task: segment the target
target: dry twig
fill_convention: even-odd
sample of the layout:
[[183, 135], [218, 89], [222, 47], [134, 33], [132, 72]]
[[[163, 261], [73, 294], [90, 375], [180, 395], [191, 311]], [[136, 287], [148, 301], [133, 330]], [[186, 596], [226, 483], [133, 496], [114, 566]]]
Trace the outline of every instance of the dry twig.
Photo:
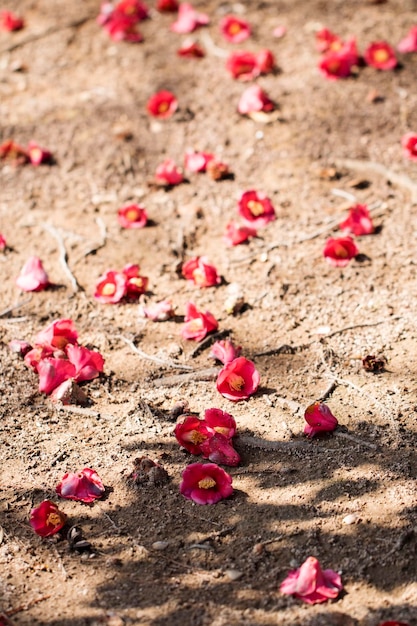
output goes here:
[[168, 387], [190, 382], [215, 380], [220, 370], [218, 367], [209, 368], [198, 370], [194, 370], [188, 373], [158, 378], [153, 380], [152, 384], [157, 387]]
[[71, 282], [72, 288], [74, 293], [82, 289], [75, 277], [72, 273], [68, 265], [68, 255], [62, 238], [60, 234], [56, 228], [52, 225], [48, 223], [43, 224], [44, 229], [48, 231], [55, 239], [58, 245], [60, 262], [66, 275]]
[[190, 366], [188, 366], [180, 363], [180, 362], [169, 359], [163, 359], [146, 353], [141, 350], [130, 340], [122, 335], [117, 335], [117, 337], [127, 344], [132, 350], [142, 358], [165, 366], [185, 370], [190, 370], [194, 369]]
[[4, 317], [15, 310], [16, 310], [27, 304], [31, 301], [32, 297], [33, 296], [28, 296], [30, 297], [26, 299], [20, 302], [19, 302], [15, 305], [8, 307], [0, 312], [0, 317]]

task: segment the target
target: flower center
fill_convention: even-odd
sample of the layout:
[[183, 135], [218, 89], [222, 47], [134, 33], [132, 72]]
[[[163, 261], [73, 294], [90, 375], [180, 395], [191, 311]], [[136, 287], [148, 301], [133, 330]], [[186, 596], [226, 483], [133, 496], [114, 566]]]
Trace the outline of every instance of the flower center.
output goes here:
[[116, 290], [116, 287], [114, 283], [107, 283], [103, 286], [102, 291], [102, 295], [106, 296], [110, 296], [114, 294]]
[[338, 258], [347, 258], [348, 256], [348, 252], [343, 246], [339, 245], [338, 244], [335, 248], [335, 256]]
[[204, 478], [198, 482], [198, 487], [204, 489], [208, 489], [212, 488], [216, 486], [216, 482], [213, 478], [209, 477]]
[[164, 102], [159, 103], [158, 108], [158, 113], [162, 113], [160, 114], [167, 112], [169, 108], [169, 103], [166, 101], [162, 101]]
[[235, 391], [240, 391], [244, 388], [245, 384], [243, 377], [233, 373], [231, 373], [228, 378], [228, 384], [231, 389]]
[[330, 62], [329, 61], [328, 68], [329, 73], [334, 74], [336, 74], [340, 69], [340, 65], [341, 67], [340, 61], [336, 60], [334, 60]]
[[129, 280], [129, 284], [134, 286], [138, 288], [142, 288], [143, 286], [143, 279], [139, 277], [134, 277], [130, 279]]
[[131, 208], [133, 209], [129, 209], [126, 213], [125, 216], [128, 221], [133, 222], [139, 219], [139, 212], [135, 209]]
[[188, 329], [192, 332], [196, 332], [202, 329], [203, 325], [203, 323], [202, 319], [199, 318], [191, 320], [188, 324]]
[[30, 151], [30, 152], [32, 159], [36, 161], [41, 160], [42, 155], [42, 151], [38, 148], [32, 148]]
[[375, 51], [374, 56], [375, 61], [379, 63], [382, 63], [388, 60], [389, 59], [389, 55], [387, 51], [382, 49]]
[[195, 445], [198, 445], [207, 439], [207, 437], [201, 433], [195, 430], [194, 430], [190, 432], [187, 438], [190, 441]]
[[250, 200], [247, 205], [252, 215], [256, 217], [263, 214], [264, 212], [264, 208], [261, 202], [252, 200]]
[[229, 433], [229, 429], [226, 427], [214, 427], [214, 429], [216, 432], [225, 436], [228, 437]]
[[240, 25], [236, 22], [233, 22], [229, 27], [229, 34], [234, 35], [238, 34], [241, 30], [242, 30]]
[[46, 520], [46, 524], [49, 525], [56, 527], [56, 526], [60, 525], [62, 520], [61, 519], [60, 515], [57, 513], [50, 513], [47, 518]]
[[193, 279], [196, 285], [200, 286], [205, 284], [206, 280], [204, 273], [201, 269], [197, 268], [193, 271]]

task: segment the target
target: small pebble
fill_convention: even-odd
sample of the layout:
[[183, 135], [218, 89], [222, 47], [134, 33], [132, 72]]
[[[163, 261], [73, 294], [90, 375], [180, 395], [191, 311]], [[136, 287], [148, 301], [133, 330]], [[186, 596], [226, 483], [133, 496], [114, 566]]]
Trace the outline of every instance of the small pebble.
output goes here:
[[224, 572], [227, 578], [228, 578], [232, 581], [234, 581], [239, 579], [242, 577], [243, 573], [238, 570], [234, 569], [229, 569]]
[[360, 515], [356, 513], [351, 513], [353, 514], [349, 514], [343, 518], [342, 522], [344, 523], [342, 524], [350, 525], [358, 523], [361, 521]]
[[154, 550], [161, 551], [165, 550], [169, 545], [169, 542], [167, 541], [157, 541], [152, 544], [152, 547]]

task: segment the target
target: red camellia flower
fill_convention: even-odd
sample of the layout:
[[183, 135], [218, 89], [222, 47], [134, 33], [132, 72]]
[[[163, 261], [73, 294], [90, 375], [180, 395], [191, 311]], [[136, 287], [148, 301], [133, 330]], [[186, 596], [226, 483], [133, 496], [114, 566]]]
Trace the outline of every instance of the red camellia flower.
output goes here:
[[304, 429], [304, 433], [309, 437], [314, 437], [316, 434], [324, 432], [331, 432], [335, 430], [338, 425], [338, 421], [331, 412], [328, 406], [321, 402], [317, 401], [308, 407], [305, 411], [304, 417], [307, 423]]
[[50, 162], [52, 158], [51, 152], [45, 149], [40, 147], [35, 141], [30, 141], [28, 145], [27, 151], [31, 164], [35, 166], [38, 166], [44, 163]]
[[261, 72], [257, 62], [256, 54], [246, 51], [236, 51], [231, 53], [226, 62], [226, 69], [229, 71], [233, 78], [243, 81], [248, 81], [259, 76]]
[[185, 164], [185, 168], [194, 173], [205, 172], [207, 168], [208, 163], [214, 159], [214, 154], [206, 152], [195, 152], [192, 150], [187, 150], [185, 154], [184, 160]]
[[185, 468], [182, 474], [182, 481], [180, 487], [180, 491], [183, 496], [194, 501], [198, 504], [213, 504], [221, 500], [230, 496], [233, 492], [231, 476], [216, 464], [212, 463], [205, 464], [195, 463]]
[[142, 207], [136, 204], [131, 204], [118, 209], [118, 220], [120, 225], [124, 228], [133, 229], [142, 228], [146, 226], [147, 220], [147, 214], [145, 208]]
[[218, 329], [218, 322], [210, 312], [200, 312], [193, 303], [189, 302], [186, 306], [185, 323], [181, 331], [181, 334], [184, 339], [189, 339], [197, 341], [201, 341], [209, 333]]
[[21, 30], [24, 26], [24, 20], [15, 14], [9, 11], [2, 11], [0, 14], [0, 29], [11, 32], [12, 31], [16, 31]]
[[254, 190], [250, 190], [243, 193], [238, 202], [238, 211], [241, 216], [248, 226], [258, 228], [266, 226], [271, 221], [275, 220], [275, 210], [269, 198], [264, 193], [260, 193]]
[[260, 380], [260, 376], [253, 362], [243, 357], [238, 357], [225, 365], [218, 375], [216, 383], [217, 389], [225, 398], [234, 401], [238, 401], [247, 399], [257, 391]]
[[224, 243], [229, 247], [235, 246], [245, 242], [252, 237], [256, 237], [257, 231], [253, 228], [245, 226], [240, 226], [235, 223], [231, 222], [226, 225], [226, 229], [223, 238]]
[[367, 205], [357, 204], [350, 208], [348, 216], [344, 221], [339, 224], [340, 229], [351, 233], [357, 236], [372, 234], [374, 231], [374, 226]]
[[322, 570], [318, 561], [315, 557], [308, 557], [301, 567], [290, 572], [286, 579], [282, 583], [280, 587], [281, 593], [292, 595], [309, 604], [315, 604], [325, 602], [329, 599], [336, 599], [343, 587], [339, 574], [332, 570]]
[[192, 32], [197, 28], [208, 24], [210, 20], [207, 14], [197, 12], [190, 3], [180, 3], [178, 11], [178, 18], [170, 27], [171, 31], [181, 34], [184, 34]]
[[341, 49], [343, 45], [343, 41], [335, 34], [327, 28], [324, 28], [316, 33], [316, 47], [319, 52], [325, 53], [331, 51], [337, 51]]
[[223, 435], [215, 432], [212, 437], [211, 437], [201, 444], [201, 452], [203, 457], [215, 463], [231, 466], [237, 466], [240, 461], [240, 456], [234, 448], [229, 439]]
[[77, 473], [66, 473], [61, 480], [56, 489], [57, 494], [63, 498], [89, 503], [99, 498], [104, 494], [105, 490], [104, 486], [96, 471], [89, 468], [85, 468]]
[[43, 290], [50, 284], [48, 276], [44, 269], [42, 262], [39, 257], [33, 256], [27, 260], [16, 280], [16, 285], [23, 291], [29, 292], [32, 291], [38, 292]]
[[335, 50], [331, 49], [321, 60], [318, 66], [321, 73], [329, 80], [337, 80], [341, 78], [347, 78], [351, 73], [352, 66], [357, 65], [359, 61], [359, 56], [357, 51], [356, 40], [353, 38], [341, 46], [340, 49]]
[[66, 520], [66, 516], [63, 512], [59, 510], [56, 504], [49, 500], [44, 500], [41, 504], [31, 510], [30, 515], [30, 524], [35, 532], [42, 537], [46, 537], [54, 534], [61, 530], [65, 524]]
[[36, 346], [42, 346], [53, 350], [57, 349], [62, 350], [69, 344], [77, 344], [78, 336], [74, 323], [71, 319], [58, 319], [49, 324], [45, 329], [41, 331], [36, 335], [35, 342]]
[[216, 359], [224, 364], [228, 363], [232, 361], [239, 356], [241, 351], [241, 346], [237, 347], [229, 340], [222, 341], [218, 341], [213, 344], [209, 353], [209, 357]]
[[64, 358], [45, 357], [40, 360], [36, 366], [36, 370], [39, 376], [39, 391], [44, 393], [49, 394], [63, 382], [71, 378], [74, 378], [76, 370], [74, 365], [71, 362]]
[[73, 377], [76, 382], [91, 380], [99, 376], [100, 373], [103, 372], [104, 360], [100, 353], [81, 346], [67, 344], [66, 352], [69, 362], [74, 365], [75, 371]]
[[258, 111], [270, 112], [274, 110], [275, 106], [266, 93], [257, 85], [252, 85], [243, 92], [238, 104], [238, 112], [244, 116], [253, 112], [260, 112]]
[[7, 245], [7, 243], [5, 238], [0, 232], [0, 251], [4, 251], [6, 249]]
[[136, 299], [142, 294], [146, 291], [148, 283], [148, 278], [139, 274], [140, 269], [139, 265], [135, 264], [127, 264], [122, 270], [123, 276], [124, 274], [126, 280], [125, 285], [125, 296], [129, 299]]
[[385, 41], [372, 42], [364, 53], [364, 59], [367, 64], [379, 70], [390, 70], [395, 68], [398, 62], [393, 48]]
[[166, 119], [172, 116], [178, 107], [178, 102], [174, 94], [169, 91], [162, 90], [150, 97], [147, 103], [147, 110], [149, 114], [161, 119]]
[[410, 132], [404, 135], [401, 140], [401, 144], [403, 149], [403, 153], [409, 160], [417, 161], [417, 133]]
[[173, 186], [181, 183], [184, 181], [184, 177], [180, 168], [177, 167], [175, 163], [172, 159], [167, 159], [158, 166], [155, 173], [155, 177], [157, 181], [164, 185], [168, 185]]
[[345, 237], [335, 238], [329, 238], [326, 243], [323, 252], [324, 257], [329, 264], [335, 267], [343, 267], [347, 266], [351, 259], [355, 257], [359, 252], [358, 248], [353, 240], [349, 235]]
[[251, 34], [251, 28], [248, 22], [243, 19], [233, 15], [225, 15], [220, 22], [220, 29], [223, 36], [226, 40], [232, 43], [240, 43], [247, 39]]
[[100, 277], [95, 288], [94, 298], [103, 303], [117, 303], [121, 301], [126, 292], [126, 276], [121, 272], [110, 270], [108, 270], [105, 274]]
[[97, 21], [107, 32], [113, 41], [118, 41], [139, 42], [143, 40], [141, 33], [137, 31], [136, 25], [148, 16], [148, 10], [145, 4], [138, 0], [122, 0], [115, 6], [109, 2], [105, 2], [101, 5], [101, 9]]
[[18, 166], [23, 165], [29, 162], [29, 156], [26, 149], [16, 143], [12, 140], [7, 140], [0, 145], [0, 160], [5, 160], [9, 162], [14, 166]]
[[186, 39], [181, 45], [177, 52], [179, 56], [191, 58], [203, 58], [205, 55], [205, 51], [195, 40], [191, 39]]
[[408, 53], [417, 52], [417, 26], [412, 26], [406, 37], [402, 39], [399, 43], [397, 47], [398, 51], [402, 53]]
[[233, 416], [220, 409], [215, 408], [205, 409], [204, 418], [205, 423], [213, 429], [217, 434], [221, 434], [229, 440], [236, 434], [236, 422]]
[[158, 0], [156, 7], [157, 10], [161, 12], [176, 12], [178, 9], [178, 4], [177, 0]]
[[194, 257], [182, 265], [182, 274], [186, 279], [191, 281], [197, 286], [201, 288], [214, 286], [220, 284], [221, 279], [218, 275], [216, 268], [212, 265], [208, 264], [206, 257]]
[[175, 437], [180, 445], [193, 455], [199, 455], [202, 453], [201, 448], [201, 444], [210, 438], [214, 435], [213, 429], [208, 426], [206, 422], [193, 415], [189, 415], [181, 422], [177, 424], [174, 430]]

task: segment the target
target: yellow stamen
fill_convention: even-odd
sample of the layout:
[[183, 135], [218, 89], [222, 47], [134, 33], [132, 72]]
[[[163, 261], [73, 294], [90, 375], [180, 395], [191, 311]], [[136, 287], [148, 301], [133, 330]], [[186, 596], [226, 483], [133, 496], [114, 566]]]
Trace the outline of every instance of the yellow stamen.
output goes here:
[[199, 319], [194, 319], [189, 322], [188, 323], [188, 330], [192, 331], [190, 332], [195, 332], [201, 330], [203, 326], [203, 322], [202, 320], [198, 318]]
[[227, 437], [229, 434], [229, 429], [225, 427], [214, 427], [214, 430], [220, 434], [221, 434]]
[[198, 482], [198, 487], [204, 489], [208, 489], [212, 488], [216, 486], [216, 482], [213, 478], [207, 477]]
[[263, 214], [264, 212], [264, 208], [262, 204], [263, 203], [257, 202], [259, 201], [250, 200], [247, 205], [251, 213], [256, 217]]
[[229, 34], [231, 35], [235, 35], [239, 33], [242, 29], [239, 23], [235, 22], [233, 22], [229, 27]]
[[54, 512], [49, 514], [46, 520], [46, 524], [48, 525], [55, 526], [53, 527], [60, 525], [62, 521], [60, 516], [58, 513], [54, 513]]
[[382, 63], [386, 62], [389, 58], [389, 55], [387, 51], [383, 49], [379, 49], [374, 52], [374, 60], [378, 63]]
[[240, 391], [244, 388], [245, 384], [245, 382], [243, 378], [237, 374], [231, 373], [228, 378], [228, 384], [231, 389], [235, 391]]
[[201, 269], [197, 268], [193, 271], [192, 275], [194, 282], [197, 286], [200, 286], [205, 284], [206, 280], [204, 273]]
[[186, 438], [187, 440], [191, 441], [194, 445], [198, 445], [207, 439], [207, 437], [201, 433], [195, 430], [191, 431]]
[[168, 111], [169, 107], [169, 103], [165, 101], [162, 102], [158, 104], [158, 113], [160, 113], [162, 114]]
[[143, 286], [143, 279], [139, 277], [134, 277], [130, 279], [129, 280], [129, 284], [131, 284], [139, 288], [142, 288]]
[[102, 295], [106, 296], [110, 296], [114, 294], [116, 290], [116, 286], [112, 283], [106, 283], [103, 287], [101, 291]]
[[128, 221], [133, 222], [139, 219], [139, 212], [136, 210], [138, 209], [130, 209], [125, 213], [125, 217]]

